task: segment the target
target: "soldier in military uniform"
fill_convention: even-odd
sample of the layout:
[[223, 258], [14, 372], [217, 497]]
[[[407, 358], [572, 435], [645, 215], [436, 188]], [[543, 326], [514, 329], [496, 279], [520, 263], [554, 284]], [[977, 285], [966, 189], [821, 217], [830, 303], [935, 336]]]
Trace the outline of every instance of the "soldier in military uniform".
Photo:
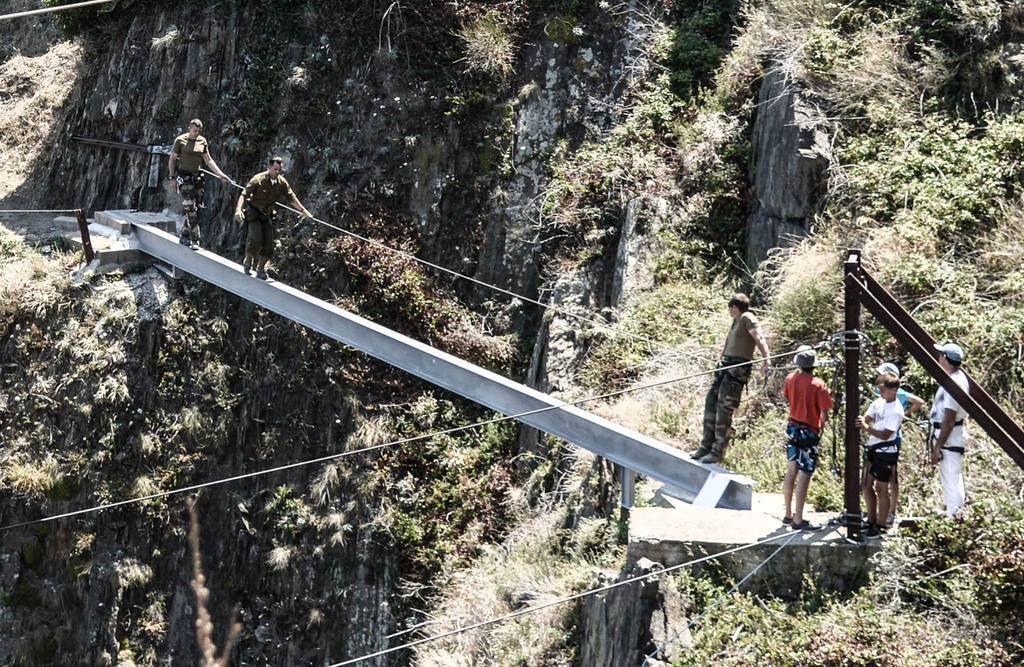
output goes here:
[[180, 242], [184, 245], [198, 248], [200, 239], [198, 220], [199, 209], [204, 208], [204, 178], [201, 169], [205, 165], [208, 170], [215, 174], [223, 181], [230, 181], [229, 177], [223, 173], [210, 154], [207, 140], [200, 133], [204, 124], [198, 118], [190, 121], [188, 131], [175, 139], [169, 159], [169, 177], [175, 184], [186, 219], [180, 237]]
[[272, 254], [275, 240], [275, 228], [278, 203], [286, 204], [300, 211], [307, 218], [312, 216], [299, 200], [283, 175], [283, 159], [279, 157], [272, 157], [268, 165], [268, 169], [252, 177], [237, 200], [235, 219], [238, 224], [247, 224], [247, 239], [243, 267], [247, 275], [254, 266], [256, 270], [256, 278], [267, 280], [266, 265]]

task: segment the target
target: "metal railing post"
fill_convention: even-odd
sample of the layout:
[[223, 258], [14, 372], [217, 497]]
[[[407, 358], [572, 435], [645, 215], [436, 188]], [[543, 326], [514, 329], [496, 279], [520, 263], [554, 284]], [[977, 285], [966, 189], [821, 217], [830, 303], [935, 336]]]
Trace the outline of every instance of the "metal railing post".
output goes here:
[[845, 423], [845, 460], [844, 495], [845, 515], [844, 520], [849, 540], [862, 540], [860, 498], [861, 485], [860, 474], [860, 435], [857, 423], [860, 407], [859, 367], [860, 363], [860, 321], [861, 317], [860, 290], [857, 280], [861, 267], [859, 250], [850, 250], [844, 265], [844, 290], [845, 322], [844, 327], [845, 393], [846, 408]]

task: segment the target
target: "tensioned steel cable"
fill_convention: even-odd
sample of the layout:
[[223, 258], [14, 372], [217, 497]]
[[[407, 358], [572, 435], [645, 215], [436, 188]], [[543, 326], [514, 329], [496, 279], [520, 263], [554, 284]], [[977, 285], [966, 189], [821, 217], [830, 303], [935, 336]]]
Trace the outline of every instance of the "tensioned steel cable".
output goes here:
[[0, 20], [14, 19], [49, 13], [61, 12], [76, 9], [113, 2], [115, 0], [88, 0], [86, 1], [72, 4], [49, 7], [13, 13], [4, 15], [0, 15]]
[[51, 213], [77, 213], [80, 209], [9, 209], [7, 210], [0, 210], [0, 214], [21, 214], [44, 213], [48, 214]]
[[[283, 471], [363, 454], [481, 427], [545, 412], [564, 408], [666, 385], [710, 374], [720, 370], [727, 370], [756, 363], [760, 360], [740, 363], [638, 386], [519, 413], [421, 435], [413, 436], [389, 442], [293, 463], [178, 488], [36, 519], [0, 527], [0, 532], [74, 517], [179, 494], [187, 493], [242, 480], [264, 476]], [[792, 352], [770, 356], [769, 359], [788, 355]]]
[[[604, 321], [576, 313], [552, 304], [543, 302], [489, 283], [421, 258], [412, 253], [390, 246], [378, 240], [370, 238], [309, 215], [310, 220], [330, 228], [363, 242], [373, 245], [449, 275], [469, 281], [480, 286], [535, 305], [573, 319], [590, 323], [607, 330], [617, 335], [630, 337], [653, 346], [661, 344], [645, 336], [621, 330]], [[305, 217], [303, 213], [287, 205], [278, 202], [277, 206], [283, 209]], [[229, 183], [238, 189], [244, 191], [244, 187], [238, 183], [229, 179]], [[708, 358], [694, 354], [689, 357], [710, 362]], [[200, 171], [218, 178], [217, 175], [201, 167]]]
[[778, 540], [787, 536], [786, 532], [776, 536], [730, 549], [710, 555], [701, 557], [666, 568], [586, 591], [566, 596], [538, 605], [526, 608], [498, 617], [482, 621], [376, 652], [329, 665], [329, 667], [343, 667], [354, 664], [413, 647], [510, 620], [551, 607], [666, 574], [687, 567]]
[[[824, 526], [814, 531], [794, 531], [789, 539], [778, 547], [774, 551], [727, 591], [720, 596], [699, 615], [687, 623], [687, 628], [694, 628], [714, 609], [724, 602], [730, 596], [738, 590], [770, 561], [798, 537], [802, 534], [813, 534], [829, 526]], [[677, 630], [670, 639], [662, 646], [656, 648], [654, 652], [645, 656], [644, 662], [639, 667], [646, 667], [650, 660], [654, 659], [659, 652], [664, 654], [665, 650], [680, 638]]]

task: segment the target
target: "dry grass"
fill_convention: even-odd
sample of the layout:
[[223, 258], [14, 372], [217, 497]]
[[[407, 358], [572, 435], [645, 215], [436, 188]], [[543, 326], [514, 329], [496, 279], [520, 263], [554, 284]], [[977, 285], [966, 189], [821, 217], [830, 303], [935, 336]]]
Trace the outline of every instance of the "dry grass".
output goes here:
[[773, 0], [765, 3], [747, 2], [742, 10], [746, 27], [737, 37], [734, 50], [725, 61], [718, 80], [726, 92], [742, 93], [761, 69], [761, 63], [768, 62], [768, 67], [783, 72], [786, 80], [807, 89], [821, 100], [829, 117], [849, 118], [862, 115], [869, 104], [893, 104], [910, 107], [918, 103], [923, 91], [936, 89], [946, 77], [946, 64], [938, 53], [925, 51], [915, 62], [908, 57], [905, 38], [899, 34], [893, 21], [868, 24], [852, 35], [841, 35], [834, 27], [849, 8], [845, 3], [836, 3], [825, 0]]
[[466, 55], [462, 60], [467, 72], [478, 72], [504, 79], [513, 73], [517, 46], [511, 27], [498, 10], [493, 10], [467, 23], [460, 31], [460, 35]]
[[75, 84], [82, 56], [82, 47], [69, 42], [60, 42], [38, 57], [15, 56], [0, 65], [0, 89], [5, 90], [4, 112], [0, 117], [0, 201], [23, 184], [32, 167], [48, 146], [48, 138], [56, 123], [60, 122], [61, 116], [58, 111], [67, 99]]
[[50, 454], [40, 460], [34, 460], [23, 454], [17, 454], [0, 464], [0, 478], [4, 487], [8, 488], [16, 495], [32, 498], [45, 498], [60, 482], [62, 477], [60, 463]]
[[[423, 633], [431, 635], [548, 601], [586, 587], [592, 576], [594, 564], [586, 559], [560, 553], [556, 547], [564, 537], [565, 511], [539, 513], [526, 518], [502, 546], [490, 547], [474, 566], [455, 574]], [[416, 664], [429, 667], [493, 664], [540, 665], [545, 664], [568, 664], [569, 656], [563, 655], [565, 634], [571, 630], [574, 604], [564, 604], [526, 615], [516, 621], [456, 635], [446, 640], [425, 644], [416, 650]], [[581, 525], [577, 530], [577, 539], [586, 541], [605, 524], [602, 520]]]
[[808, 238], [792, 247], [775, 249], [759, 272], [757, 279], [769, 295], [771, 305], [770, 318], [778, 335], [776, 346], [793, 347], [798, 343], [814, 344], [836, 331], [839, 325], [838, 314], [841, 304], [841, 263], [846, 242], [825, 232], [814, 237]]
[[40, 320], [44, 319], [46, 312], [60, 302], [62, 295], [69, 285], [67, 271], [74, 260], [69, 256], [61, 256], [53, 260], [49, 260], [29, 249], [14, 234], [0, 227], [0, 337], [5, 336], [19, 314], [29, 314]]
[[297, 548], [289, 545], [287, 546], [277, 546], [270, 551], [267, 558], [267, 564], [274, 572], [282, 572], [288, 568], [297, 553]]

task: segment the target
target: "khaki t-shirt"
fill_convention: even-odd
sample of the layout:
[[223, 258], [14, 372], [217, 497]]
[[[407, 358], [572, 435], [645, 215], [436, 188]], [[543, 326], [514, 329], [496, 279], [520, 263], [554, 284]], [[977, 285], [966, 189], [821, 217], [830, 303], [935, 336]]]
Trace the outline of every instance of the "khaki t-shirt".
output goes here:
[[294, 192], [283, 175], [273, 181], [267, 172], [261, 172], [253, 177], [248, 183], [243, 193], [247, 202], [267, 217], [272, 217], [274, 213], [274, 205], [278, 203], [290, 203], [295, 197]]
[[751, 333], [758, 325], [756, 318], [749, 312], [744, 312], [734, 320], [728, 335], [723, 355], [742, 358], [746, 360], [752, 360], [757, 341]]
[[181, 173], [198, 174], [200, 169], [204, 164], [204, 156], [208, 151], [208, 142], [201, 134], [193, 140], [185, 133], [176, 138], [171, 151], [178, 157], [177, 169]]

